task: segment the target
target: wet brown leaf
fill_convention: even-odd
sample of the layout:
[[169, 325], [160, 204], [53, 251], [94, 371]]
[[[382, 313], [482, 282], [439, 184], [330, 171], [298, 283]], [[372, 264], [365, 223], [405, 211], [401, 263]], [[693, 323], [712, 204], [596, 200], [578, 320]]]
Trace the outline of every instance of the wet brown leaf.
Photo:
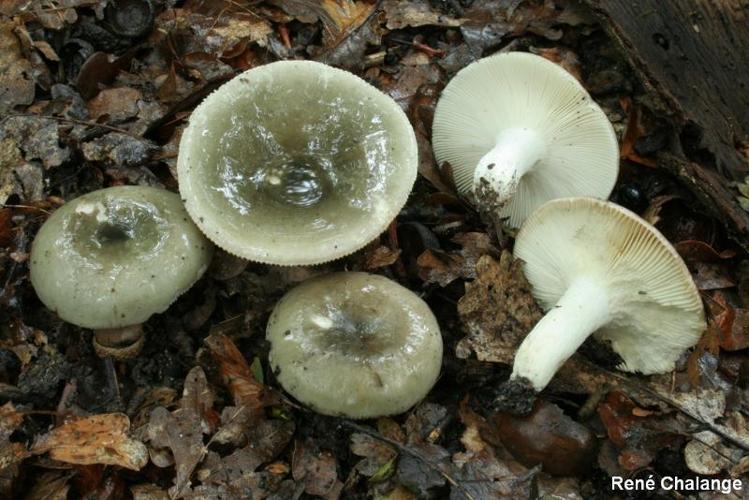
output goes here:
[[125, 70], [128, 66], [132, 58], [133, 53], [129, 52], [119, 57], [112, 56], [103, 52], [95, 52], [88, 58], [82, 66], [76, 78], [76, 87], [84, 99], [92, 99], [99, 91], [101, 86], [106, 85], [113, 81], [119, 72]]
[[131, 423], [126, 415], [118, 413], [96, 415], [68, 422], [37, 438], [31, 448], [33, 454], [49, 453], [51, 458], [64, 462], [76, 464], [99, 464], [116, 465], [134, 470], [140, 470], [148, 462], [148, 451], [144, 444], [127, 436]]
[[729, 332], [721, 328], [720, 337], [720, 348], [727, 351], [735, 351], [749, 348], [749, 310], [745, 309], [735, 309], [733, 313], [734, 315]]
[[480, 257], [484, 255], [497, 255], [498, 251], [493, 245], [488, 235], [484, 233], [472, 232], [474, 233], [459, 233], [450, 240], [462, 246], [460, 251], [447, 252], [435, 249], [427, 249], [416, 260], [419, 276], [425, 283], [436, 283], [443, 287], [459, 278], [472, 279], [476, 277], [476, 266]]
[[731, 249], [724, 250], [719, 252], [712, 247], [708, 243], [696, 240], [686, 240], [675, 243], [674, 247], [677, 251], [688, 264], [696, 262], [714, 262], [722, 260], [731, 259], [736, 256], [736, 251]]
[[380, 245], [367, 253], [365, 266], [369, 270], [390, 266], [396, 262], [400, 256], [401, 250], [394, 250], [384, 245]]
[[115, 88], [102, 90], [92, 99], [87, 104], [89, 113], [94, 120], [98, 120], [105, 115], [108, 123], [120, 122], [136, 116], [139, 110], [137, 102], [143, 98], [141, 92], [136, 89], [125, 87]]
[[219, 372], [224, 383], [232, 395], [236, 406], [248, 408], [253, 413], [259, 412], [264, 405], [275, 403], [275, 398], [262, 383], [256, 380], [249, 365], [230, 338], [222, 334], [208, 336], [204, 341], [219, 367]]
[[573, 75], [576, 79], [582, 83], [582, 80], [580, 64], [577, 54], [570, 50], [562, 47], [552, 47], [550, 48], [541, 48], [536, 50], [537, 54], [557, 64]]
[[620, 149], [620, 155], [622, 159], [626, 159], [647, 167], [655, 168], [658, 162], [653, 158], [648, 158], [640, 156], [635, 150], [635, 145], [640, 138], [644, 136], [647, 132], [643, 123], [642, 108], [638, 105], [633, 105], [630, 100], [626, 100], [623, 107], [629, 111], [626, 130], [622, 139]]

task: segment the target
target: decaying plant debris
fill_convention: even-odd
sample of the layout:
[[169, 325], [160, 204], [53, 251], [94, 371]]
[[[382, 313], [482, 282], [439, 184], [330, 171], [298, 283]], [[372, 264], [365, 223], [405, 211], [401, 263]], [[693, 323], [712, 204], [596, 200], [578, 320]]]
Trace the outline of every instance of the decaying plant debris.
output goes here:
[[[715, 179], [713, 150], [688, 143], [683, 120], [704, 124], [694, 109], [666, 113], [659, 91], [641, 77], [660, 78], [646, 59], [621, 50], [614, 40], [628, 39], [618, 11], [607, 11], [607, 2], [591, 2], [609, 30], [605, 30], [585, 5], [566, 0], [267, 0], [153, 0], [153, 16], [143, 10], [125, 32], [117, 23], [117, 8], [148, 5], [144, 0], [0, 1], [0, 315], [0, 495], [5, 498], [300, 498], [510, 498], [609, 498], [610, 476], [679, 475], [743, 479], [749, 468], [749, 425], [746, 420], [749, 379], [749, 268], [740, 226], [746, 215], [735, 211], [749, 196], [743, 179], [695, 186], [695, 179]], [[419, 141], [421, 175], [406, 207], [381, 238], [353, 256], [320, 266], [283, 268], [237, 262], [219, 253], [204, 279], [166, 312], [143, 324], [148, 339], [141, 355], [109, 371], [92, 350], [90, 333], [61, 321], [41, 305], [29, 283], [27, 260], [35, 233], [53, 210], [79, 195], [108, 186], [139, 183], [176, 190], [176, 150], [190, 111], [210, 92], [239, 72], [277, 59], [314, 59], [351, 70], [394, 98], [407, 111]], [[686, 259], [706, 306], [709, 327], [697, 347], [680, 360], [673, 374], [641, 378], [616, 371], [617, 355], [590, 341], [569, 360], [538, 399], [529, 418], [515, 418], [489, 411], [497, 386], [507, 378], [514, 350], [541, 314], [511, 253], [513, 235], [489, 228], [452, 187], [449, 169], [436, 166], [430, 144], [432, 116], [441, 88], [462, 66], [498, 50], [528, 50], [558, 63], [579, 78], [613, 123], [621, 144], [621, 174], [612, 198], [655, 224]], [[384, 273], [422, 296], [436, 313], [446, 342], [442, 377], [425, 401], [403, 416], [356, 422], [313, 414], [281, 393], [267, 364], [266, 321], [276, 301], [292, 286], [311, 276], [344, 269]], [[741, 143], [733, 151], [721, 146], [718, 157], [735, 167]], [[676, 135], [685, 147], [673, 149]]]

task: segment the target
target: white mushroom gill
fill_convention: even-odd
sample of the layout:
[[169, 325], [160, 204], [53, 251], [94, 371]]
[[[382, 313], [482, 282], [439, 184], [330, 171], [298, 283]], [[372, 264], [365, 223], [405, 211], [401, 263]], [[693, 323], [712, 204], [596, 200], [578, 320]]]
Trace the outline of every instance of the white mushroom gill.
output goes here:
[[653, 227], [635, 214], [615, 204], [590, 198], [566, 198], [547, 202], [526, 221], [517, 236], [514, 252], [516, 257], [524, 261], [524, 272], [540, 305], [548, 312], [523, 341], [516, 355], [512, 378], [527, 378], [538, 392], [544, 388], [559, 368], [591, 334], [608, 342], [623, 361], [619, 369], [646, 374], [670, 371], [681, 354], [698, 341], [705, 328], [703, 305], [696, 287], [684, 262], [667, 240]]
[[518, 52], [508, 52], [484, 58], [462, 69], [445, 87], [435, 110], [432, 141], [436, 159], [440, 165], [449, 164], [458, 192], [473, 197], [480, 207], [493, 210], [512, 227], [518, 227], [538, 206], [551, 199], [574, 196], [608, 197], [617, 178], [619, 153], [615, 133], [605, 114], [576, 79], [559, 66], [539, 56]]

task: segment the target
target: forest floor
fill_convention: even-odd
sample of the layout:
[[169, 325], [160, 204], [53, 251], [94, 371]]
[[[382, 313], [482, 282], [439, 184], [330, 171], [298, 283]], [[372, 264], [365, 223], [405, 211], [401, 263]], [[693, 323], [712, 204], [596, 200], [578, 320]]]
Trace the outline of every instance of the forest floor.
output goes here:
[[[749, 466], [749, 428], [746, 421], [749, 380], [749, 271], [745, 254], [675, 176], [660, 167], [655, 154], [668, 147], [673, 130], [668, 118], [654, 113], [649, 96], [615, 44], [582, 5], [567, 1], [478, 0], [384, 1], [284, 0], [155, 0], [149, 17], [146, 1], [44, 0], [1, 0], [0, 5], [0, 372], [0, 493], [3, 498], [296, 498], [313, 495], [328, 498], [611, 498], [611, 476], [647, 479], [666, 476], [744, 479]], [[321, 266], [284, 268], [219, 259], [202, 280], [165, 312], [146, 322], [147, 343], [138, 358], [116, 363], [114, 373], [93, 352], [90, 332], [61, 321], [41, 304], [30, 284], [27, 264], [31, 242], [48, 215], [66, 201], [96, 189], [123, 184], [153, 185], [177, 191], [175, 164], [180, 135], [193, 108], [212, 90], [243, 70], [281, 59], [314, 59], [353, 71], [395, 99], [406, 111], [418, 137], [421, 173], [411, 198], [387, 233], [355, 255]], [[449, 174], [436, 166], [429, 143], [434, 106], [444, 85], [462, 66], [497, 51], [528, 50], [560, 64], [581, 81], [612, 121], [621, 145], [621, 175], [611, 198], [654, 224], [685, 258], [706, 305], [708, 328], [698, 346], [683, 356], [674, 373], [647, 377], [616, 372], [617, 357], [596, 345], [585, 345], [540, 395], [531, 416], [523, 418], [493, 413], [489, 409], [497, 388], [508, 377], [515, 348], [540, 315], [517, 262], [511, 261], [513, 235], [490, 232], [475, 211], [455, 194]], [[276, 301], [292, 286], [313, 275], [344, 269], [381, 273], [422, 295], [437, 315], [446, 342], [442, 376], [424, 402], [402, 416], [357, 422], [314, 414], [285, 396], [268, 368], [264, 326]], [[654, 489], [649, 495], [679, 495]], [[701, 499], [721, 496], [703, 491]]]

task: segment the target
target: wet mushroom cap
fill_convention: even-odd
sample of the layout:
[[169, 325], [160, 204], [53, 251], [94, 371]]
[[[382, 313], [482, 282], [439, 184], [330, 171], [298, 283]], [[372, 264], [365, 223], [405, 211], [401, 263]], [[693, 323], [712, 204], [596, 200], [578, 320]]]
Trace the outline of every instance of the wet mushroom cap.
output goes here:
[[618, 145], [612, 126], [603, 112], [574, 77], [559, 66], [542, 57], [523, 52], [508, 52], [487, 57], [462, 68], [443, 90], [435, 111], [432, 142], [438, 164], [449, 163], [458, 191], [469, 196], [480, 178], [498, 176], [502, 182], [497, 187], [504, 201], [499, 213], [513, 227], [517, 227], [539, 206], [551, 199], [573, 196], [609, 197], [618, 175]]
[[[527, 374], [545, 370], [542, 359], [547, 350], [560, 349], [566, 333], [581, 325], [590, 324], [597, 339], [610, 341], [612, 347], [623, 359], [620, 369], [644, 374], [661, 373], [673, 370], [676, 361], [686, 349], [696, 344], [705, 328], [703, 305], [700, 296], [686, 265], [670, 243], [652, 226], [630, 211], [613, 203], [589, 198], [570, 198], [551, 201], [543, 205], [525, 222], [516, 239], [514, 250], [515, 256], [524, 261], [524, 272], [530, 283], [535, 297], [544, 309], [567, 316], [567, 320], [550, 326], [530, 348], [524, 348], [526, 341], [531, 338], [552, 313], [543, 318], [526, 339], [516, 355], [515, 366], [524, 365], [529, 369], [522, 375], [534, 382], [534, 377]], [[562, 298], [572, 299], [570, 290], [573, 285], [580, 287], [577, 296], [584, 300], [565, 302]]]
[[162, 189], [139, 186], [120, 186], [95, 191], [76, 198], [55, 211], [40, 229], [33, 243], [30, 259], [31, 281], [41, 301], [64, 320], [82, 327], [96, 329], [120, 328], [142, 323], [155, 313], [163, 312], [181, 294], [200, 278], [210, 262], [213, 246], [192, 223], [177, 194]]
[[357, 418], [370, 418], [403, 412], [425, 397], [438, 378], [442, 359], [442, 339], [437, 321], [426, 303], [409, 290], [382, 276], [356, 272], [341, 272], [310, 279], [288, 292], [276, 306], [268, 323], [267, 337], [271, 344], [270, 363], [278, 380], [287, 392], [319, 413]]
[[223, 85], [196, 108], [181, 139], [178, 164], [180, 190], [188, 211], [202, 231], [221, 248], [240, 257], [264, 263], [287, 265], [317, 264], [347, 255], [359, 249], [383, 232], [405, 203], [415, 180], [417, 171], [417, 147], [414, 133], [404, 113], [393, 100], [353, 74], [319, 63], [307, 61], [282, 61], [251, 69]]

